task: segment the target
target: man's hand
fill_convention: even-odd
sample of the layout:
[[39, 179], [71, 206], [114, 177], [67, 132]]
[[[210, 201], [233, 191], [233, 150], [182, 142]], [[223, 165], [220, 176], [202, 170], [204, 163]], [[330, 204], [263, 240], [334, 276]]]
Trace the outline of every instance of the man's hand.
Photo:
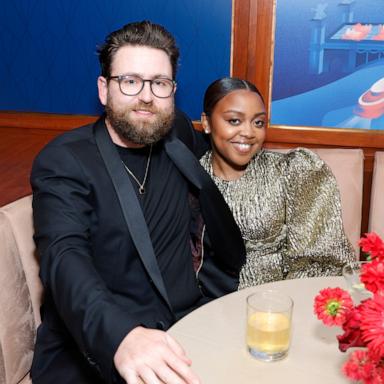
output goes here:
[[137, 327], [128, 333], [119, 346], [114, 357], [114, 363], [119, 373], [128, 384], [138, 384], [142, 383], [149, 384], [200, 384], [200, 381], [190, 368], [191, 364], [191, 360], [187, 358], [183, 349], [172, 337], [163, 331], [148, 329], [141, 327]]

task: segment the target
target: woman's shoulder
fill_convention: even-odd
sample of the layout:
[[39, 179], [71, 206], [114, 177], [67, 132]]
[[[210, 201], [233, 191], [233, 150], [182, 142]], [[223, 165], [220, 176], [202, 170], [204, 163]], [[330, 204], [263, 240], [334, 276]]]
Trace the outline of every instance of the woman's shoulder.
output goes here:
[[310, 171], [319, 171], [323, 169], [325, 165], [324, 161], [320, 158], [317, 154], [310, 150], [305, 148], [297, 148], [286, 151], [284, 150], [275, 151], [277, 150], [264, 150], [263, 155], [267, 161], [278, 162], [282, 165], [293, 171], [299, 172]]

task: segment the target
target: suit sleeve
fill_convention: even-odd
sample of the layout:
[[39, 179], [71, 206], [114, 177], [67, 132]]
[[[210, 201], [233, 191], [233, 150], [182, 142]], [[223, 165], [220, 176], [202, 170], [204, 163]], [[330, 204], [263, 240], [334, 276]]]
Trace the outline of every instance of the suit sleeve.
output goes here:
[[189, 117], [185, 113], [180, 110], [176, 109], [175, 114], [175, 119], [173, 129], [173, 134], [186, 145], [189, 149], [198, 159], [202, 157], [207, 150], [210, 149], [210, 145], [209, 141], [208, 136], [202, 133], [197, 131], [194, 127]]
[[139, 319], [134, 318], [117, 304], [95, 267], [92, 256], [92, 244], [90, 240], [90, 229], [93, 216], [92, 199], [92, 190], [79, 162], [68, 147], [61, 145], [49, 145], [39, 154], [34, 163], [31, 176], [31, 182], [33, 190], [33, 205], [35, 232], [35, 239], [40, 257], [41, 270], [40, 275], [45, 289], [52, 297], [57, 310], [84, 356], [96, 367], [107, 382], [111, 382], [114, 370], [113, 357], [118, 346], [127, 333], [140, 323]]

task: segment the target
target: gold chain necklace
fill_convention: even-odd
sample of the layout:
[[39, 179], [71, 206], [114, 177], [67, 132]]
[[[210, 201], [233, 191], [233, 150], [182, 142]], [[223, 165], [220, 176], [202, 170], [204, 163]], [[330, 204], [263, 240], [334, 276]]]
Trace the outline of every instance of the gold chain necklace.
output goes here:
[[145, 189], [144, 187], [147, 179], [149, 168], [150, 163], [151, 159], [152, 150], [152, 146], [151, 144], [147, 162], [144, 178], [142, 183], [140, 183], [136, 176], [133, 173], [123, 161], [123, 164], [127, 172], [131, 175], [134, 180], [138, 184], [139, 188], [139, 194], [142, 195], [145, 193]]

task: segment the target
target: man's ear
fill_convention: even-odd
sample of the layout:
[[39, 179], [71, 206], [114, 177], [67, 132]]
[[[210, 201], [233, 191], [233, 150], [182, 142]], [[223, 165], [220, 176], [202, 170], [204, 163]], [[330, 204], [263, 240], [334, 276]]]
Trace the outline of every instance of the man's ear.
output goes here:
[[201, 121], [204, 132], [207, 134], [211, 133], [210, 127], [209, 120], [208, 116], [203, 112], [201, 115]]
[[98, 92], [99, 99], [101, 103], [101, 104], [105, 106], [107, 102], [108, 87], [107, 80], [105, 77], [101, 76], [99, 76], [97, 80]]

